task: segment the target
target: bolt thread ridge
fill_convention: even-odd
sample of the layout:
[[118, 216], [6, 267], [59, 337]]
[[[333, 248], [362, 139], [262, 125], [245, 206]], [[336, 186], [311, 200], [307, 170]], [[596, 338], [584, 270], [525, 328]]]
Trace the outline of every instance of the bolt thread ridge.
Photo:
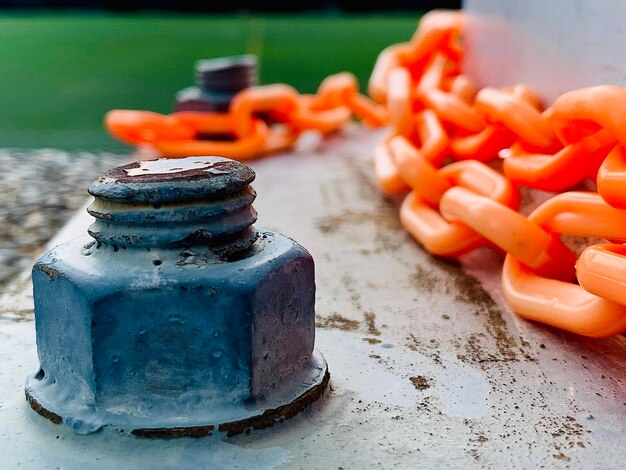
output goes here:
[[190, 157], [177, 160], [159, 160], [135, 163], [113, 170], [92, 184], [89, 191], [96, 198], [87, 210], [96, 219], [87, 232], [100, 243], [108, 246], [173, 248], [202, 245], [215, 249], [216, 253], [247, 250], [257, 240], [257, 232], [253, 225], [258, 215], [252, 206], [256, 193], [249, 183], [254, 177], [253, 171], [239, 163], [217, 157]]

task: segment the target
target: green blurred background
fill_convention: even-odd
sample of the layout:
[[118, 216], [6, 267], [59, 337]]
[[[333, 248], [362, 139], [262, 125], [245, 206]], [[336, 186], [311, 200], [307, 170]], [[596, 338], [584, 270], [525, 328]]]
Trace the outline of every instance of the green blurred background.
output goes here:
[[247, 53], [259, 55], [261, 84], [287, 82], [302, 92], [314, 92], [324, 76], [344, 70], [355, 72], [364, 90], [377, 54], [387, 45], [409, 39], [415, 30], [420, 13], [404, 13], [393, 15], [336, 15], [318, 14], [273, 15], [245, 14], [213, 15], [91, 14], [13, 13], [0, 16], [0, 147], [49, 147], [65, 149], [121, 149], [126, 147], [109, 137], [102, 128], [102, 117], [107, 110], [115, 108], [151, 110], [164, 113], [171, 113], [175, 92], [194, 83], [193, 64], [197, 59]]

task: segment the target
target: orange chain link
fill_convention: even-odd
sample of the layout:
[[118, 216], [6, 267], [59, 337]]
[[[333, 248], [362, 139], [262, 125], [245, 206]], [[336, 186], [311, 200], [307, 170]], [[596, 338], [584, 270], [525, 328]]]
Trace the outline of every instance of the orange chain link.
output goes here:
[[[118, 110], [110, 111], [105, 117], [105, 126], [111, 135], [132, 145], [145, 145], [153, 148], [163, 157], [180, 157], [194, 155], [223, 155], [240, 160], [248, 160], [267, 154], [287, 150], [293, 146], [301, 133], [307, 130], [314, 130], [326, 134], [337, 131], [347, 123], [353, 115], [374, 128], [388, 123], [388, 110], [359, 93], [357, 80], [352, 74], [343, 72], [326, 78], [320, 86], [317, 94], [310, 96], [298, 94], [292, 87], [282, 84], [254, 87], [243, 90], [234, 97], [227, 113], [181, 112], [165, 115], [146, 111]], [[268, 116], [267, 120], [260, 119], [261, 115]]]
[[[325, 134], [337, 131], [354, 116], [373, 127], [389, 124], [390, 132], [374, 149], [374, 172], [381, 191], [390, 196], [403, 196], [399, 217], [406, 230], [431, 253], [454, 258], [484, 245], [506, 252], [502, 275], [502, 293], [513, 310], [521, 316], [594, 338], [626, 332], [626, 99], [626, 89], [605, 85], [564, 93], [545, 111], [538, 97], [524, 85], [477, 90], [469, 78], [461, 73], [463, 14], [455, 11], [433, 11], [423, 16], [416, 32], [409, 42], [393, 45], [380, 52], [368, 84], [370, 99], [360, 94], [357, 80], [352, 74], [342, 73], [325, 78], [315, 95], [300, 95], [292, 87], [280, 84], [249, 88], [236, 95], [227, 113], [179, 112], [168, 116], [142, 111], [113, 110], [106, 115], [105, 124], [112, 136], [134, 145], [149, 145], [166, 157], [215, 154], [245, 160], [291, 148], [302, 131], [315, 130]], [[519, 185], [551, 192], [562, 192], [589, 179], [596, 180], [598, 192], [568, 192], [552, 197], [527, 217], [519, 213]], [[561, 235], [605, 238], [611, 243], [590, 245], [578, 257], [560, 240]], [[501, 157], [503, 174], [496, 170]]]

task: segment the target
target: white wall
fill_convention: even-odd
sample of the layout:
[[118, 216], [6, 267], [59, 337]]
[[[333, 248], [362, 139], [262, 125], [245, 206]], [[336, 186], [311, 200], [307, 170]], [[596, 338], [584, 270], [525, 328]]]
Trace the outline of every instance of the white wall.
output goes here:
[[482, 86], [488, 85], [501, 86], [522, 82], [530, 86], [549, 102], [565, 91], [606, 82], [626, 87], [626, 0], [464, 0], [464, 9], [468, 16], [466, 40], [467, 54], [463, 69]]

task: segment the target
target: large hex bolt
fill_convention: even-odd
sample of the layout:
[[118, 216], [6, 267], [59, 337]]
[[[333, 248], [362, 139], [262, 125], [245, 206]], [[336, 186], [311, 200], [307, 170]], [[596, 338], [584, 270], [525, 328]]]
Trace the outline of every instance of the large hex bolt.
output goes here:
[[289, 418], [321, 396], [329, 379], [326, 362], [314, 349], [314, 309], [315, 291], [313, 258], [302, 246], [280, 234], [255, 228], [256, 213], [251, 205], [256, 195], [250, 184], [255, 172], [240, 163], [220, 157], [193, 157], [137, 162], [111, 170], [88, 188], [95, 200], [88, 210], [95, 219], [87, 236], [58, 246], [40, 258], [33, 268], [37, 346], [41, 369], [27, 379], [26, 396], [33, 409], [57, 423], [67, 423], [78, 433], [90, 433], [106, 426], [144, 436], [204, 435], [218, 429], [232, 434], [271, 425], [278, 419]]
[[196, 72], [196, 86], [183, 89], [176, 96], [175, 111], [227, 112], [233, 97], [242, 90], [257, 85], [258, 81], [257, 64], [257, 58], [253, 55], [242, 55], [197, 61], [195, 66]]

